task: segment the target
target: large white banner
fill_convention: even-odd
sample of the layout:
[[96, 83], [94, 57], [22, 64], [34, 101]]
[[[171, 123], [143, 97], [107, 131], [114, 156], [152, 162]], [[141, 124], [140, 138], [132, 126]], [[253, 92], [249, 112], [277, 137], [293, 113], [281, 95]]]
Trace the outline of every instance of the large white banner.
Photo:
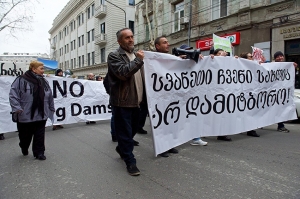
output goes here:
[[166, 151], [171, 148], [184, 143], [196, 137], [226, 135], [236, 134], [287, 120], [296, 119], [295, 105], [293, 101], [294, 83], [295, 71], [292, 63], [283, 62], [279, 63], [269, 63], [260, 65], [255, 62], [244, 59], [238, 59], [231, 57], [206, 57], [197, 63], [191, 60], [185, 60], [168, 54], [148, 52], [145, 52], [144, 66], [148, 106], [151, 122], [156, 155]]
[[[59, 77], [45, 77], [49, 83], [51, 88], [52, 88], [56, 111], [54, 115], [54, 124], [68, 124], [80, 122], [102, 120], [106, 120], [111, 118], [111, 107], [109, 104], [109, 96], [106, 92], [102, 81], [93, 81], [76, 79]], [[16, 77], [6, 76], [0, 76], [0, 86], [1, 90], [0, 95], [0, 103], [1, 107], [0, 112], [0, 133], [16, 131], [16, 123], [13, 123], [11, 119], [11, 108], [9, 102], [9, 93], [12, 82], [14, 81]], [[48, 120], [47, 125], [52, 125], [52, 123]]]

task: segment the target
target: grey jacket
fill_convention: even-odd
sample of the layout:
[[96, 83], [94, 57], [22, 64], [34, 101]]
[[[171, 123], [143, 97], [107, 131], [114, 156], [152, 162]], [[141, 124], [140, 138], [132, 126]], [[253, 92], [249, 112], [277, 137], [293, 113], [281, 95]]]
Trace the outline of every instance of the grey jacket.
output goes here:
[[106, 78], [108, 78], [109, 84], [110, 104], [114, 106], [127, 107], [139, 107], [137, 92], [135, 85], [135, 79], [134, 74], [140, 70], [143, 79], [143, 67], [144, 62], [137, 57], [132, 61], [130, 61], [126, 54], [124, 50], [120, 47], [115, 51], [110, 53], [107, 60], [108, 64], [108, 74]]
[[[33, 119], [31, 119], [31, 108], [33, 100], [33, 90], [32, 92], [33, 85], [21, 76], [19, 76], [13, 83], [10, 90], [9, 97], [10, 104], [15, 117], [17, 116], [18, 117], [18, 122], [23, 123], [27, 123], [36, 121], [47, 120], [48, 118], [52, 119], [53, 118], [53, 114], [55, 110], [54, 106], [54, 102], [52, 94], [52, 90], [49, 88], [44, 88], [45, 95], [44, 100], [44, 115], [43, 117], [39, 114], [37, 108], [35, 111]], [[21, 110], [22, 112], [17, 114], [14, 112]]]

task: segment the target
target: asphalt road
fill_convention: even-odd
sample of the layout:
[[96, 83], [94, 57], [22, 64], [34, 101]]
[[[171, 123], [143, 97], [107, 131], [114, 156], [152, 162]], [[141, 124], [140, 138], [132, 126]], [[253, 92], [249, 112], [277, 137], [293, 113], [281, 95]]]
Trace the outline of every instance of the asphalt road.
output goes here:
[[0, 142], [0, 199], [67, 199], [86, 198], [90, 199], [131, 198], [146, 198], [161, 199], [170, 198], [237, 199], [241, 198], [252, 199], [276, 198], [281, 199], [300, 199], [300, 123], [286, 123], [287, 128], [291, 130], [290, 134], [276, 131], [277, 125], [272, 125], [256, 131], [262, 136], [257, 138], [247, 136], [243, 133], [231, 136], [232, 142], [217, 141], [216, 137], [203, 138], [210, 143], [206, 146], [192, 146], [188, 143], [178, 146], [179, 154], [173, 154], [168, 158], [154, 157], [152, 137], [149, 122], [147, 120], [145, 128], [149, 133], [145, 135], [138, 135], [134, 138], [140, 142], [140, 146], [134, 148], [134, 153], [137, 159], [137, 165], [141, 172], [141, 176], [135, 177], [128, 175], [124, 163], [115, 151], [116, 143], [111, 142], [109, 121], [104, 121], [88, 125], [84, 123], [65, 125], [63, 129], [54, 131], [48, 126], [46, 130], [46, 152], [47, 160], [43, 161], [35, 160], [31, 153], [24, 158], [18, 145], [18, 138], [16, 132], [5, 134], [6, 139]]

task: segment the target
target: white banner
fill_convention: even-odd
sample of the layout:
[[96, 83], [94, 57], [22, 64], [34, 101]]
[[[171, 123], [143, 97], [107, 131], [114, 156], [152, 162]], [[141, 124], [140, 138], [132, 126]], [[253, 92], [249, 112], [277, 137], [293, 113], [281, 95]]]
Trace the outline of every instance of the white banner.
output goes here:
[[[55, 105], [54, 124], [68, 124], [80, 122], [102, 120], [106, 120], [111, 118], [111, 107], [109, 104], [109, 95], [107, 94], [103, 85], [103, 81], [94, 81], [57, 77], [45, 77], [49, 83], [52, 89]], [[0, 114], [0, 133], [16, 131], [16, 123], [13, 123], [11, 119], [11, 108], [9, 102], [9, 93], [12, 82], [14, 81], [16, 77], [6, 76], [0, 76], [0, 86], [1, 90], [0, 95], [0, 103], [1, 107]], [[52, 125], [49, 119], [46, 126]]]
[[244, 59], [238, 59], [231, 57], [206, 57], [197, 64], [193, 61], [179, 58], [168, 54], [148, 52], [145, 52], [145, 57], [144, 61], [146, 88], [149, 113], [151, 122], [156, 155], [166, 151], [171, 148], [182, 144], [196, 137], [226, 135], [236, 134], [287, 120], [296, 119], [295, 105], [293, 100], [295, 71], [292, 63], [283, 62], [269, 63], [260, 65], [255, 62]]

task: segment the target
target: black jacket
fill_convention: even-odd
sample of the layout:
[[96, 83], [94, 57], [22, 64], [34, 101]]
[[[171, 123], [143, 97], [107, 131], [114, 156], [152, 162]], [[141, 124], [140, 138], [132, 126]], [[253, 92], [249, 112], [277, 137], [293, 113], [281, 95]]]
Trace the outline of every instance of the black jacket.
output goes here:
[[134, 74], [139, 71], [141, 74], [144, 82], [144, 75], [142, 67], [144, 63], [142, 60], [137, 57], [132, 61], [130, 61], [125, 52], [120, 46], [116, 51], [110, 53], [107, 60], [108, 64], [108, 74], [107, 74], [110, 90], [109, 88], [110, 100], [110, 104], [114, 106], [127, 107], [139, 107], [138, 100], [137, 92], [135, 84], [135, 79]]

